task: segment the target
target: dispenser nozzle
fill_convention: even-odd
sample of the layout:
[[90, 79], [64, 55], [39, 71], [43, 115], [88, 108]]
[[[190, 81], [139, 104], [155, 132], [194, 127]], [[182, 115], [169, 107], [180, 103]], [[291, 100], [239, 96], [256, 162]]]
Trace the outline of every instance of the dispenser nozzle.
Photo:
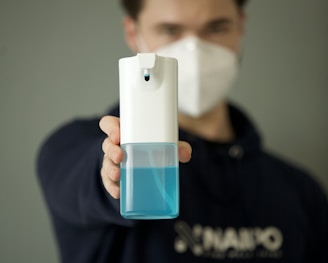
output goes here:
[[145, 81], [149, 81], [150, 79], [150, 70], [148, 69], [144, 69], [144, 77]]
[[154, 68], [155, 66], [156, 58], [156, 54], [154, 53], [138, 53], [137, 55], [139, 63], [139, 66], [143, 71], [145, 81], [149, 81], [150, 79], [150, 70]]

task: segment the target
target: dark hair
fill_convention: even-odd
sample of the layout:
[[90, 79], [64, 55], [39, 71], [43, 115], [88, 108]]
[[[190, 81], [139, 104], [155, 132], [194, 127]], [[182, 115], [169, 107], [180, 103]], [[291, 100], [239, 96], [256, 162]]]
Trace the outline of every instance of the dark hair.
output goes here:
[[[143, 0], [120, 0], [121, 2], [121, 4], [126, 13], [134, 19], [136, 20], [142, 8], [143, 2]], [[234, 0], [239, 8], [241, 9], [245, 6], [248, 1], [249, 0]]]

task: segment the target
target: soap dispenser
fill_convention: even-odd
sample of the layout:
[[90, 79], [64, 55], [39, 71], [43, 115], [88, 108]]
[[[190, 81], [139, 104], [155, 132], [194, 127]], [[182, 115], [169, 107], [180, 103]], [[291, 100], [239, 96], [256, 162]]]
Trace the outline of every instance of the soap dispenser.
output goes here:
[[124, 154], [124, 158], [120, 167], [121, 178], [120, 183], [120, 212], [123, 217], [129, 219], [168, 219], [177, 217], [179, 213], [179, 171], [178, 148], [178, 95], [177, 86], [178, 68], [177, 59], [159, 56], [154, 53], [140, 53], [135, 56], [119, 59], [120, 108], [120, 144]]

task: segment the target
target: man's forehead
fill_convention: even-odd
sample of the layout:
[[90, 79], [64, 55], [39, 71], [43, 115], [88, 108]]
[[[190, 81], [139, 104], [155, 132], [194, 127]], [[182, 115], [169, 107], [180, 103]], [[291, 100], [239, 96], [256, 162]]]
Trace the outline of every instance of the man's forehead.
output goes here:
[[237, 8], [234, 0], [144, 0], [144, 5], [139, 18], [154, 23], [159, 23], [163, 22], [168, 23], [182, 24], [189, 21], [193, 21], [199, 23], [207, 23], [212, 20], [223, 18], [227, 18], [233, 16], [235, 16], [237, 12]]

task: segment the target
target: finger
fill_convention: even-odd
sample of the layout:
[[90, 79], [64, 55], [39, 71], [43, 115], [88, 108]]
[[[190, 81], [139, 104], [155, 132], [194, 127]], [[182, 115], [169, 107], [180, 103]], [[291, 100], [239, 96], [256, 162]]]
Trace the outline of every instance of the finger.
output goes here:
[[120, 172], [119, 167], [112, 162], [109, 157], [105, 155], [103, 161], [103, 163], [101, 171], [101, 175], [103, 183], [104, 186], [108, 193], [114, 197], [115, 198], [119, 198], [120, 194], [119, 184], [120, 176]]
[[119, 199], [120, 197], [120, 189], [119, 184], [109, 180], [110, 179], [103, 179], [103, 184], [107, 192], [115, 199]]
[[103, 172], [102, 176], [106, 176], [107, 179], [107, 176], [110, 180], [116, 183], [120, 181], [120, 170], [119, 166], [112, 162], [110, 158], [106, 155], [105, 155], [103, 160], [102, 171]]
[[116, 164], [119, 164], [123, 159], [123, 152], [119, 145], [117, 145], [113, 143], [112, 142], [108, 136], [103, 142], [102, 145], [102, 149], [104, 153], [105, 154], [109, 156], [112, 161]]
[[191, 145], [188, 143], [184, 141], [179, 141], [178, 143], [178, 147], [179, 161], [183, 163], [189, 162], [191, 158], [192, 150]]
[[102, 145], [102, 149], [105, 155], [107, 153], [111, 144], [111, 141], [109, 137], [108, 137], [103, 141]]
[[120, 121], [118, 117], [110, 116], [104, 116], [99, 122], [99, 126], [101, 130], [105, 133], [106, 133], [113, 143], [118, 144], [120, 143]]
[[123, 158], [124, 157], [123, 152], [119, 145], [113, 144], [109, 138], [106, 138], [103, 143], [102, 146], [103, 152], [104, 150], [105, 155], [107, 155], [111, 161], [117, 165], [121, 162], [122, 162]]

